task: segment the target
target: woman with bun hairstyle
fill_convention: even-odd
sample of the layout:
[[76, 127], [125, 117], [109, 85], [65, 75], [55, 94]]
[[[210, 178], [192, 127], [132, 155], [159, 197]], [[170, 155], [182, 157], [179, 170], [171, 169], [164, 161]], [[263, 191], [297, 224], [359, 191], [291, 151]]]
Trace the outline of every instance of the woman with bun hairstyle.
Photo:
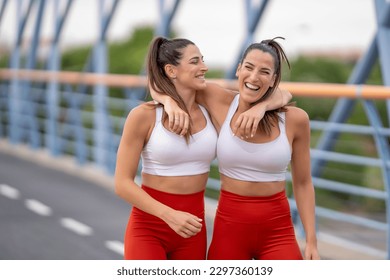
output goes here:
[[[319, 259], [315, 226], [315, 198], [311, 175], [310, 160], [310, 127], [309, 118], [306, 112], [294, 106], [287, 106], [274, 110], [267, 111], [252, 135], [248, 137], [240, 131], [233, 133], [233, 125], [240, 118], [240, 114], [275, 97], [281, 77], [282, 62], [288, 60], [281, 46], [275, 39], [252, 44], [246, 49], [236, 70], [239, 94], [226, 98], [215, 85], [209, 84], [196, 94], [196, 101], [207, 109], [218, 132], [217, 151], [221, 185], [221, 190], [215, 219], [213, 236], [208, 254], [208, 259], [215, 260], [228, 259], [232, 260], [257, 259]], [[286, 175], [289, 165], [291, 169], [293, 191], [306, 236], [306, 245], [302, 256], [295, 234], [288, 201], [285, 191], [286, 183]], [[169, 97], [151, 92], [155, 99], [170, 106], [172, 115], [177, 115], [180, 111]]]

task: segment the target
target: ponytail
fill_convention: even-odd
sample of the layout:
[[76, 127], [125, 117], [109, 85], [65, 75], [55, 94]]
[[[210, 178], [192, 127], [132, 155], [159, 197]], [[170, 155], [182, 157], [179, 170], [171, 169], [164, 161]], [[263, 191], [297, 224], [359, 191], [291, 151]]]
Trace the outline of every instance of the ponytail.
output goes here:
[[[147, 57], [147, 73], [149, 81], [149, 85], [152, 89], [161, 94], [165, 94], [171, 97], [178, 105], [178, 106], [190, 116], [189, 112], [183, 100], [177, 91], [174, 84], [165, 72], [165, 65], [170, 64], [175, 66], [179, 65], [181, 59], [183, 55], [182, 50], [189, 45], [195, 45], [190, 40], [178, 38], [179, 39], [167, 39], [163, 37], [156, 37], [151, 43]], [[187, 143], [191, 134], [191, 118], [188, 131], [185, 136]], [[163, 121], [168, 117], [164, 111]]]

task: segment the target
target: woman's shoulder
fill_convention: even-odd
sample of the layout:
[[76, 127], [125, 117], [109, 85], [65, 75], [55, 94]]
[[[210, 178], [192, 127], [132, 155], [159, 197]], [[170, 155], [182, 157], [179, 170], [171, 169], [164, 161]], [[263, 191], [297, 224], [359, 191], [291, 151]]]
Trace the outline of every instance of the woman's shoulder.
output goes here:
[[208, 92], [208, 95], [211, 100], [216, 100], [223, 103], [230, 104], [234, 98], [238, 93], [238, 92], [221, 86], [221, 85], [214, 82], [207, 82], [207, 86], [205, 90], [206, 91]]
[[133, 120], [139, 122], [140, 126], [142, 124], [154, 122], [155, 120], [156, 108], [157, 106], [153, 103], [155, 102], [145, 102], [133, 108], [129, 113], [127, 119]]
[[133, 108], [133, 109], [129, 112], [124, 125], [123, 130], [123, 137], [128, 141], [132, 141], [137, 138], [142, 138], [145, 140], [151, 132], [154, 126], [155, 122], [155, 116], [156, 106], [150, 103], [143, 103]]
[[136, 115], [146, 115], [155, 114], [155, 111], [157, 106], [154, 102], [150, 101], [151, 102], [146, 102], [142, 103], [135, 107], [130, 110], [129, 114]]
[[215, 81], [207, 81], [206, 84], [208, 89], [222, 94], [222, 93], [231, 97], [232, 99], [237, 94], [237, 90], [235, 90], [232, 88], [227, 87], [226, 84], [224, 87], [223, 84], [218, 83]]
[[306, 111], [298, 107], [294, 106], [286, 106], [287, 109], [286, 114], [286, 118], [287, 120], [297, 124], [298, 125], [307, 123], [310, 121], [309, 116]]

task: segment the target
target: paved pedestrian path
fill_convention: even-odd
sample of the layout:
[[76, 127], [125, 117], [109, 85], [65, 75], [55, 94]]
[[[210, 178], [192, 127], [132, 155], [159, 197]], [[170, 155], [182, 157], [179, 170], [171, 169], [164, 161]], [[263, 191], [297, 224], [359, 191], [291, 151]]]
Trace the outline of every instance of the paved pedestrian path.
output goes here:
[[[348, 226], [344, 223], [339, 223], [332, 221], [319, 220], [318, 223], [318, 247], [322, 259], [343, 260], [378, 260], [387, 258], [385, 245], [386, 239], [385, 233], [381, 234], [373, 231], [352, 226]], [[53, 168], [92, 181], [98, 185], [114, 191], [114, 183], [113, 176], [102, 171], [93, 165], [88, 165], [81, 167], [75, 163], [74, 159], [70, 157], [53, 158], [46, 151], [35, 151], [21, 145], [13, 146], [4, 140], [0, 140], [0, 153], [7, 153], [40, 164], [49, 168]], [[208, 234], [208, 239], [210, 242], [212, 233], [214, 216], [217, 205], [217, 201], [206, 197], [206, 219]], [[298, 234], [298, 241], [302, 249], [304, 248], [304, 241]], [[368, 246], [363, 244], [370, 244]]]

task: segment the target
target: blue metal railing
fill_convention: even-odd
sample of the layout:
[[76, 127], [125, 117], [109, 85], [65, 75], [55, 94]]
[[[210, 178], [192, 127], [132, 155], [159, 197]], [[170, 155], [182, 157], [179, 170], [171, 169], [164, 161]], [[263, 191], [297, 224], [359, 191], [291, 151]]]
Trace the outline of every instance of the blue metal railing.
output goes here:
[[[14, 144], [28, 143], [32, 149], [48, 149], [52, 155], [73, 154], [80, 165], [89, 162], [95, 163], [112, 175], [115, 163], [115, 154], [125, 116], [129, 110], [139, 103], [140, 90], [144, 91], [144, 86], [140, 85], [118, 86], [125, 88], [122, 98], [109, 97], [111, 89], [104, 83], [86, 83], [62, 80], [21, 79], [7, 76], [0, 79], [0, 136]], [[312, 134], [321, 132], [321, 136], [313, 147], [311, 152], [313, 181], [316, 189], [367, 197], [386, 203], [386, 211], [384, 220], [379, 222], [365, 217], [358, 217], [328, 209], [317, 207], [317, 215], [337, 220], [359, 224], [364, 226], [387, 231], [387, 258], [390, 258], [390, 206], [390, 171], [389, 130], [382, 122], [383, 118], [370, 98], [358, 98], [361, 93], [357, 87], [355, 97], [331, 95], [338, 99], [328, 122], [311, 121]], [[16, 5], [16, 18], [15, 43], [10, 50], [9, 69], [32, 69], [36, 68], [43, 18], [50, 6], [45, 4], [46, 0], [12, 1], [3, 0], [0, 6], [0, 24], [10, 5]], [[377, 19], [377, 31], [369, 47], [356, 66], [348, 82], [350, 84], [365, 84], [375, 62], [380, 59], [383, 82], [385, 86], [390, 86], [390, 31], [390, 2], [385, 0], [373, 0]], [[84, 72], [107, 73], [107, 50], [106, 43], [110, 25], [121, 0], [96, 0], [97, 7], [97, 24], [98, 36], [90, 54], [86, 58]], [[76, 0], [53, 0], [54, 15], [52, 38], [48, 55], [44, 60], [44, 69], [51, 71], [61, 71], [59, 44], [65, 23]], [[372, 185], [370, 181], [363, 184], [353, 184], [329, 179], [324, 176], [328, 163], [334, 163], [375, 169], [377, 185]], [[357, 137], [363, 135], [370, 136], [377, 153], [375, 157], [371, 155], [337, 153], [334, 146], [342, 133], [348, 133]], [[254, 40], [254, 35], [270, 1], [245, 0], [245, 19], [247, 19], [242, 41], [241, 50]], [[158, 0], [158, 12], [160, 19], [155, 28], [155, 34], [168, 37], [171, 30], [171, 24], [182, 0]], [[346, 123], [357, 104], [361, 104], [370, 125], [352, 124]], [[22, 45], [27, 23], [33, 17], [34, 22], [29, 24], [33, 29], [29, 51], [24, 54]], [[241, 54], [239, 52], [230, 69], [226, 74], [227, 78], [232, 78]], [[390, 100], [388, 95], [380, 97], [387, 106], [387, 124], [390, 119]], [[219, 181], [210, 178], [209, 187], [219, 189]], [[292, 91], [296, 97], [301, 93]], [[295, 207], [294, 200], [290, 204]], [[365, 149], [362, 143], [360, 148]]]
[[[86, 85], [86, 91], [78, 92], [74, 90], [77, 79], [68, 83], [66, 78], [58, 76], [55, 80], [36, 78], [17, 78], [14, 74], [3, 75], [9, 70], [1, 70], [0, 75], [0, 126], [1, 138], [5, 139], [14, 145], [27, 144], [33, 149], [48, 149], [53, 157], [69, 154], [74, 156], [78, 164], [98, 163], [102, 170], [112, 175], [115, 168], [116, 151], [120, 140], [122, 128], [128, 112], [142, 101], [135, 99], [130, 99], [124, 93], [122, 97], [112, 97], [108, 94], [102, 103], [103, 111], [96, 110], [95, 101], [97, 93], [94, 89], [96, 84], [106, 88], [107, 93], [119, 87], [130, 87], [139, 88], [145, 85], [145, 81], [141, 79], [139, 83], [111, 87], [106, 85], [101, 77], [96, 77], [93, 81]], [[385, 203], [388, 208], [389, 202], [385, 184], [382, 180], [380, 189], [371, 184], [358, 185], [330, 179], [320, 175], [314, 175], [313, 180], [316, 190], [325, 190], [334, 194], [338, 193], [374, 199]], [[329, 151], [318, 149], [313, 146], [311, 153], [311, 160], [317, 159], [328, 163], [333, 162], [351, 165], [356, 165], [377, 170], [378, 174], [389, 171], [390, 161], [377, 151], [377, 157], [361, 155], [348, 154], [343, 152]], [[317, 216], [360, 226], [383, 232], [389, 232], [388, 218], [386, 213], [382, 213], [382, 219], [371, 218], [367, 212], [362, 216], [350, 213], [345, 213], [318, 205], [316, 209]], [[364, 135], [374, 138], [377, 134], [389, 140], [390, 129], [383, 127], [379, 129], [366, 125], [332, 123], [312, 120], [311, 125], [312, 133], [331, 130], [354, 135]], [[208, 182], [208, 188], [219, 190], [219, 180], [211, 177]], [[99, 134], [110, 140], [102, 144], [95, 140], [99, 128]], [[29, 85], [24, 90], [27, 94], [13, 96], [14, 90]], [[97, 126], [95, 122], [100, 122], [103, 117], [107, 123], [103, 128]], [[58, 96], [55, 103], [46, 96], [53, 93]], [[296, 212], [296, 204], [291, 196], [290, 201], [292, 209]], [[11, 107], [7, 105], [11, 102], [19, 103], [19, 107]], [[57, 108], [57, 116], [50, 113], [53, 106]], [[18, 122], [10, 122], [10, 116], [17, 118]], [[357, 147], [364, 150], [365, 146], [355, 142]], [[125, 75], [122, 80], [131, 81]], [[355, 102], [363, 102], [358, 97]], [[293, 94], [299, 97], [299, 91]], [[80, 78], [87, 75], [80, 73]], [[55, 130], [50, 127], [54, 124]], [[53, 82], [56, 86], [52, 87]]]

